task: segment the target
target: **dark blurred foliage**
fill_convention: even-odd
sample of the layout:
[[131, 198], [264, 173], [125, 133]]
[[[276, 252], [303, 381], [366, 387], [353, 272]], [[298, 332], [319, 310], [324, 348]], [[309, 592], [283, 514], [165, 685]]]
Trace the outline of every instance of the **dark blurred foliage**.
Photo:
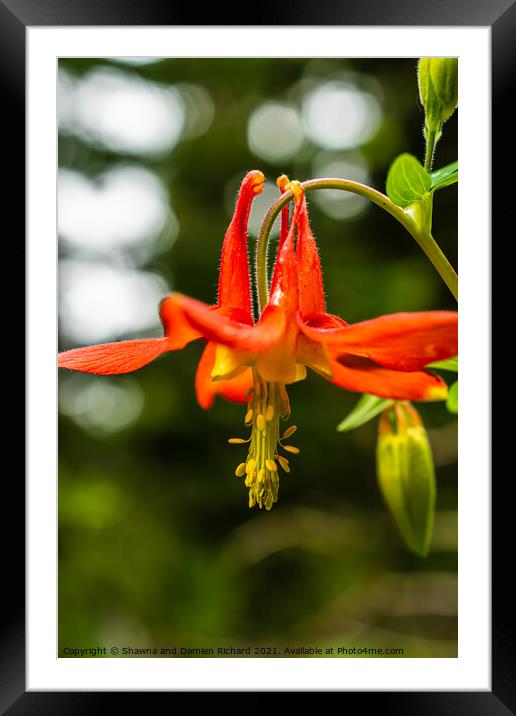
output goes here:
[[[430, 435], [437, 467], [438, 492], [436, 524], [430, 555], [423, 560], [406, 551], [383, 504], [375, 479], [376, 420], [350, 433], [338, 434], [335, 428], [360, 397], [340, 390], [314, 374], [289, 389], [301, 454], [292, 460], [292, 473], [281, 480], [279, 501], [270, 513], [247, 509], [247, 490], [233, 472], [246, 450], [226, 444], [229, 436], [244, 435], [242, 407], [220, 401], [207, 413], [196, 404], [193, 381], [202, 346], [196, 343], [179, 352], [166, 355], [133, 375], [107, 378], [66, 373], [60, 375], [59, 482], [59, 645], [65, 646], [283, 646], [292, 645], [402, 647], [406, 656], [455, 656], [457, 632], [457, 489], [456, 420], [441, 403], [418, 405]], [[116, 165], [145, 167], [162, 181], [179, 227], [174, 241], [131, 264], [131, 255], [106, 251], [95, 260], [161, 276], [165, 285], [213, 304], [220, 251], [239, 180], [249, 168], [260, 168], [272, 182], [281, 172], [302, 180], [313, 177], [313, 165], [322, 149], [306, 137], [296, 155], [278, 163], [253, 154], [247, 140], [248, 119], [261, 103], [272, 100], [300, 106], [304, 84], [311, 87], [347, 72], [372, 87], [382, 111], [380, 128], [360, 149], [324, 150], [326, 161], [358, 152], [374, 187], [383, 190], [389, 163], [403, 150], [423, 158], [422, 114], [417, 95], [415, 60], [183, 59], [133, 65], [93, 59], [60, 61], [69, 81], [77, 83], [101, 67], [171, 87], [186, 85], [204, 88], [213, 102], [213, 121], [197, 136], [183, 137], [168, 151], [137, 154], [99, 142], [68, 126], [59, 136], [59, 166], [95, 180]], [[329, 310], [352, 322], [396, 311], [456, 309], [452, 297], [415, 242], [391, 217], [373, 205], [342, 221], [326, 214], [311, 195], [310, 216], [322, 257]], [[434, 236], [456, 267], [457, 191], [453, 186], [436, 194]], [[457, 159], [457, 116], [448, 121], [436, 157], [436, 168]], [[60, 238], [60, 261], [82, 260], [85, 251]], [[146, 330], [118, 331], [97, 342], [160, 334], [157, 325]], [[81, 326], [75, 321], [75, 334], [61, 321], [61, 349], [78, 345]], [[128, 306], [114, 294], [115, 309], [123, 315]], [[60, 294], [60, 309], [66, 312], [67, 295]]]

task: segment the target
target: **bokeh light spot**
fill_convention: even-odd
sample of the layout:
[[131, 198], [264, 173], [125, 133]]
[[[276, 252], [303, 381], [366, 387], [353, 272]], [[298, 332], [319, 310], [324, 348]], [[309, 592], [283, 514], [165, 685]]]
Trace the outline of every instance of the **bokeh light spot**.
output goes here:
[[[348, 153], [320, 152], [314, 160], [313, 175], [323, 177], [336, 177], [365, 183], [370, 181], [367, 162], [359, 152]], [[337, 190], [314, 191], [314, 200], [318, 207], [329, 216], [338, 220], [344, 220], [354, 218], [368, 208], [368, 200], [353, 193]]]
[[161, 329], [158, 313], [158, 304], [168, 290], [163, 278], [155, 274], [122, 267], [110, 266], [100, 262], [68, 259], [59, 263], [59, 284], [61, 296], [60, 326], [63, 333], [71, 341], [86, 344], [114, 340], [133, 332], [135, 333], [145, 330], [154, 331], [158, 336]]
[[187, 83], [181, 83], [174, 86], [182, 97], [186, 109], [184, 131], [182, 136], [186, 139], [193, 139], [201, 136], [207, 132], [213, 121], [215, 113], [215, 108], [211, 96], [202, 85]]
[[96, 183], [74, 170], [61, 169], [59, 173], [58, 192], [58, 224], [60, 236], [75, 249], [109, 253], [115, 249], [127, 247], [157, 236], [165, 224], [169, 212], [167, 191], [156, 175], [143, 167], [122, 165], [106, 171]]
[[270, 162], [277, 163], [288, 160], [295, 156], [302, 146], [304, 139], [304, 132], [300, 116], [296, 109], [289, 105], [277, 102], [266, 102], [256, 109], [252, 114], [248, 122], [247, 135], [249, 147], [254, 154]]
[[157, 57], [133, 56], [128, 56], [126, 57], [116, 57], [108, 58], [112, 61], [117, 63], [130, 65], [137, 66], [143, 66], [157, 63], [163, 60], [165, 58]]
[[348, 149], [362, 145], [373, 137], [379, 128], [381, 123], [382, 113], [380, 105], [376, 97], [369, 93], [361, 90], [352, 84], [340, 81], [331, 81], [318, 86], [306, 94], [303, 103], [303, 118], [307, 134], [314, 143], [326, 149]]
[[185, 121], [185, 107], [180, 93], [172, 87], [157, 84], [114, 68], [101, 67], [92, 71], [76, 82], [73, 95], [58, 94], [58, 104], [64, 103], [67, 108], [59, 110], [59, 114], [65, 117], [68, 131], [73, 130], [86, 141], [100, 144], [114, 151], [130, 154], [154, 155], [168, 152], [180, 141]]
[[82, 427], [96, 429], [101, 431], [110, 432], [122, 430], [135, 422], [141, 414], [144, 403], [143, 393], [137, 382], [133, 378], [124, 376], [123, 381], [104, 377], [100, 380], [96, 377], [72, 374], [65, 376], [61, 383], [59, 391], [59, 406], [60, 412], [69, 416]]

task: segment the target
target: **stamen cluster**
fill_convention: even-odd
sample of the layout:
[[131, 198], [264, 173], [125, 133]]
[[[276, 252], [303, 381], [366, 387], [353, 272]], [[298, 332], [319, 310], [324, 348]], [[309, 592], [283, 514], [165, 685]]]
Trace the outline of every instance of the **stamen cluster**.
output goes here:
[[265, 382], [256, 374], [251, 397], [248, 404], [244, 420], [245, 425], [251, 427], [251, 434], [248, 439], [232, 438], [228, 441], [232, 444], [240, 444], [249, 443], [249, 449], [246, 461], [239, 464], [235, 471], [237, 477], [245, 477], [245, 484], [249, 489], [249, 507], [259, 506], [269, 511], [278, 498], [279, 483], [278, 466], [286, 473], [290, 473], [289, 459], [278, 453], [279, 448], [290, 454], [298, 454], [300, 449], [291, 445], [285, 445], [282, 441], [289, 438], [298, 428], [294, 425], [288, 427], [280, 437], [280, 420], [287, 420], [290, 415], [290, 404], [284, 383]]

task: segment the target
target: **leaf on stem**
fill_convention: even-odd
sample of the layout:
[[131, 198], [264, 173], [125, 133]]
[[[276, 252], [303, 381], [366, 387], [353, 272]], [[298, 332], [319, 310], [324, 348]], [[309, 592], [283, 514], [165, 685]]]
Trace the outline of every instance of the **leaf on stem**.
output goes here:
[[438, 361], [431, 363], [425, 367], [435, 369], [445, 370], [453, 372], [458, 372], [458, 357], [454, 357], [454, 358]]
[[431, 180], [431, 190], [434, 191], [440, 189], [458, 182], [458, 162], [456, 161], [438, 170], [434, 171], [430, 174]]
[[356, 428], [366, 423], [381, 413], [384, 409], [393, 404], [393, 400], [378, 397], [373, 395], [363, 394], [347, 417], [337, 426], [337, 431], [342, 432], [348, 431]]
[[458, 381], [455, 381], [449, 388], [448, 398], [446, 403], [446, 407], [449, 412], [454, 414], [458, 414]]
[[389, 197], [393, 202], [402, 207], [406, 207], [413, 203], [422, 199], [429, 193], [432, 187], [432, 179], [430, 175], [413, 155], [405, 153], [397, 157], [392, 164], [388, 173], [386, 185], [386, 190]]

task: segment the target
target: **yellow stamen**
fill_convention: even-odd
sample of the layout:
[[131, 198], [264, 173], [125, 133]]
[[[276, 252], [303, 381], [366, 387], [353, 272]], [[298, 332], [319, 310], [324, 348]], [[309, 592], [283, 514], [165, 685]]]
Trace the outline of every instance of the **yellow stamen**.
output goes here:
[[[264, 381], [259, 374], [257, 368], [253, 368], [254, 384], [252, 392], [245, 414], [245, 422], [251, 426], [251, 435], [248, 440], [233, 437], [229, 442], [239, 444], [249, 442], [247, 460], [236, 467], [236, 475], [244, 476], [244, 482], [249, 491], [249, 505], [270, 510], [278, 498], [279, 482], [279, 466], [286, 473], [290, 472], [289, 461], [278, 454], [279, 446], [283, 447], [287, 452], [296, 453], [300, 451], [293, 446], [283, 446], [280, 428], [280, 420], [289, 418], [290, 406], [284, 383]], [[292, 426], [283, 431], [283, 439], [295, 433], [296, 426]]]
[[279, 463], [283, 470], [287, 473], [291, 472], [290, 471], [289, 461], [285, 458], [282, 456], [277, 456], [277, 459]]
[[243, 444], [249, 442], [249, 440], [247, 440], [240, 438], [230, 438], [228, 441], [228, 443], [233, 444]]
[[285, 450], [290, 453], [295, 454], [299, 454], [300, 450], [297, 447], [289, 445], [285, 445], [287, 446], [283, 446], [284, 450]]
[[297, 425], [290, 425], [284, 432], [282, 436], [282, 439], [287, 439], [295, 433], [297, 429]]

